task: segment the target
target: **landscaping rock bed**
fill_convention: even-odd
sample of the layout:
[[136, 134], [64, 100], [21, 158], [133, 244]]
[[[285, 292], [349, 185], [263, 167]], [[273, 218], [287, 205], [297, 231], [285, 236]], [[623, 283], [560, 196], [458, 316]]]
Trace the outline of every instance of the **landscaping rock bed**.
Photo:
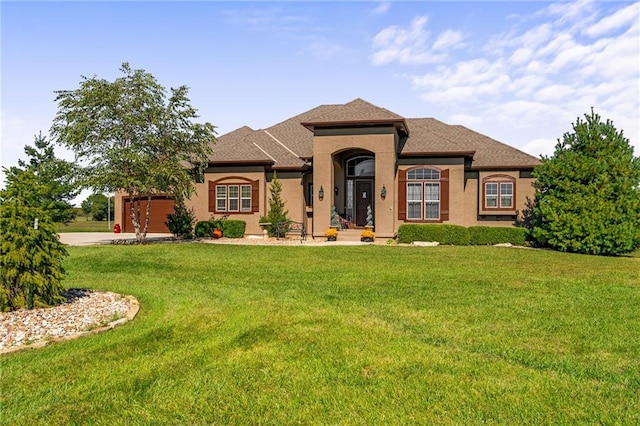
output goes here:
[[0, 313], [0, 353], [10, 352], [27, 347], [40, 347], [52, 341], [59, 341], [110, 329], [133, 318], [138, 311], [138, 303], [133, 297], [118, 295], [120, 294], [79, 289], [72, 289], [65, 292], [66, 302], [54, 307], [29, 310], [23, 309], [6, 313]]

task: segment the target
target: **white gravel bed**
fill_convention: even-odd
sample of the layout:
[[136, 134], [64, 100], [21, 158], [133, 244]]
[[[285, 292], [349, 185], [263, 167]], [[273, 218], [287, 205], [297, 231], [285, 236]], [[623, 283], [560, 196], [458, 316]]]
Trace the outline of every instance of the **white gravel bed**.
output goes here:
[[29, 310], [23, 309], [6, 313], [0, 313], [0, 351], [44, 341], [72, 336], [84, 332], [106, 325], [127, 315], [132, 299], [114, 293], [75, 289], [64, 292], [67, 302], [51, 308], [44, 308]]

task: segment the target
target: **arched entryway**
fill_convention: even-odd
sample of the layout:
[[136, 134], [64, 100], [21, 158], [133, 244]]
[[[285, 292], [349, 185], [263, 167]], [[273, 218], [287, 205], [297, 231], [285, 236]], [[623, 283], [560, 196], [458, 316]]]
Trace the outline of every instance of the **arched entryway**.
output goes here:
[[358, 226], [365, 226], [367, 222], [367, 210], [370, 205], [373, 214], [375, 199], [373, 192], [374, 188], [375, 170], [375, 156], [367, 154], [360, 154], [349, 157], [345, 160], [344, 171], [345, 205], [345, 211], [346, 219]]

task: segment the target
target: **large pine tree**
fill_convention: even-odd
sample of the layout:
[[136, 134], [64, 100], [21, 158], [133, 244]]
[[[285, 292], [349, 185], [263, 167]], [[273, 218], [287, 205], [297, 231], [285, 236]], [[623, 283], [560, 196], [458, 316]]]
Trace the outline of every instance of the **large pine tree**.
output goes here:
[[573, 132], [565, 133], [562, 141], [558, 140], [553, 157], [543, 157], [542, 162], [534, 171], [536, 198], [533, 208], [532, 235], [536, 243], [562, 251], [604, 255], [616, 255], [632, 251], [640, 246], [640, 157], [634, 157], [633, 148], [624, 136], [622, 131], [618, 131], [610, 120], [603, 123], [599, 115], [592, 110], [582, 121], [579, 117], [573, 127]]

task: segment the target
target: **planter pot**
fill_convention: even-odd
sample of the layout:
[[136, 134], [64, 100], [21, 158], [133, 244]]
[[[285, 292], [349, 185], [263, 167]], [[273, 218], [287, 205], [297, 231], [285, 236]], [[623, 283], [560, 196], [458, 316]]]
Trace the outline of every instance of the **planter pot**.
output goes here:
[[218, 228], [214, 228], [212, 232], [212, 234], [213, 238], [218, 239], [222, 237], [223, 235], [222, 231]]
[[327, 241], [336, 241], [337, 239], [337, 237], [327, 237]]
[[375, 240], [372, 238], [361, 238], [361, 242], [372, 242]]

